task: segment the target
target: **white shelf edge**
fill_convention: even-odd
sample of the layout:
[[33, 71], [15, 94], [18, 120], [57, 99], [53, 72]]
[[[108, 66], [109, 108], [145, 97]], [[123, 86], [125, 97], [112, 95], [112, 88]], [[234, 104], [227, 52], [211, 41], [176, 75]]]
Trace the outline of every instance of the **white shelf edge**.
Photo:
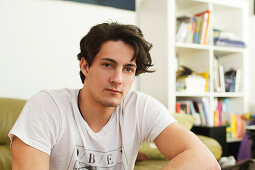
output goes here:
[[239, 53], [244, 52], [245, 48], [240, 48], [228, 47], [214, 46], [213, 45], [213, 49], [214, 51], [229, 52], [235, 52]]
[[185, 92], [175, 92], [175, 96], [178, 97], [211, 97], [209, 96], [216, 97], [230, 97], [228, 98], [235, 97], [244, 97], [244, 94], [241, 92], [231, 92], [219, 93], [215, 92], [213, 93], [209, 92], [201, 93], [195, 93], [187, 92], [183, 91]]
[[212, 94], [214, 95], [212, 96], [217, 97], [244, 97], [244, 94], [241, 92], [232, 92], [218, 93], [217, 92]]
[[242, 138], [230, 138], [225, 141], [228, 143], [238, 142], [242, 141]]
[[198, 44], [188, 43], [176, 42], [175, 46], [177, 47], [175, 48], [185, 48], [198, 49], [209, 50], [210, 47], [208, 45], [204, 45]]
[[210, 93], [208, 92], [202, 93], [198, 93], [184, 92], [175, 92], [175, 96], [178, 97], [209, 97], [210, 95]]

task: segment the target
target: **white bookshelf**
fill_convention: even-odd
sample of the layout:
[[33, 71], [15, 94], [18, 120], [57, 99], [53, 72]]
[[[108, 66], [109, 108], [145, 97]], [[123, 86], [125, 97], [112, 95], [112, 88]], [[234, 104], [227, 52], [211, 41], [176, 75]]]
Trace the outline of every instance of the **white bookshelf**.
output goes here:
[[[214, 114], [214, 98], [221, 99], [228, 98], [231, 110], [236, 113], [248, 112], [248, 103], [247, 99], [248, 93], [247, 81], [249, 72], [247, 69], [249, 55], [248, 50], [249, 45], [248, 43], [249, 33], [248, 26], [249, 14], [248, 2], [243, 0], [141, 0], [137, 2], [137, 17], [138, 25], [142, 30], [146, 39], [154, 45], [151, 52], [152, 58], [156, 72], [151, 74], [144, 74], [139, 77], [139, 90], [151, 95], [163, 103], [168, 108], [171, 113], [175, 113], [175, 108], [176, 100], [186, 98], [199, 98], [206, 97], [209, 101], [209, 110], [212, 121]], [[193, 15], [204, 11], [208, 9], [211, 11], [209, 26], [209, 41], [207, 45], [187, 43], [175, 42], [176, 24], [176, 17], [186, 15]], [[178, 56], [178, 63], [187, 66], [197, 72], [208, 72], [210, 76], [208, 92], [200, 93], [176, 92], [176, 76], [177, 64], [176, 53]], [[240, 92], [216, 92], [214, 89], [214, 80], [213, 82], [214, 71], [213, 64], [215, 55], [217, 55], [220, 63], [224, 66], [224, 71], [232, 67], [240, 68], [242, 71], [240, 88]], [[220, 28], [225, 31], [231, 32], [238, 36], [243, 41], [246, 43], [247, 48], [238, 48], [214, 46], [213, 41], [213, 28]]]

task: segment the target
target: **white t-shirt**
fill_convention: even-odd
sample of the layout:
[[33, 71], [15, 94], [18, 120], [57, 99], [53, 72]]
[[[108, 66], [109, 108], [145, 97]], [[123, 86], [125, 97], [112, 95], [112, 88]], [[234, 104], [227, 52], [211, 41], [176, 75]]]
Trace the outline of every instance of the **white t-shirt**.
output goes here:
[[53, 90], [41, 91], [30, 99], [26, 104], [23, 110], [9, 134], [11, 141], [14, 135], [18, 137], [25, 143], [49, 155], [50, 157], [50, 170], [67, 170], [86, 169], [129, 170], [133, 169], [140, 144], [144, 142], [153, 142], [156, 137], [169, 125], [175, 120], [164, 106], [152, 97], [138, 92], [131, 92], [127, 95], [119, 106], [117, 106], [108, 122], [99, 132], [95, 133], [91, 130], [87, 123], [83, 118], [78, 107], [78, 89], [62, 89], [60, 90]]

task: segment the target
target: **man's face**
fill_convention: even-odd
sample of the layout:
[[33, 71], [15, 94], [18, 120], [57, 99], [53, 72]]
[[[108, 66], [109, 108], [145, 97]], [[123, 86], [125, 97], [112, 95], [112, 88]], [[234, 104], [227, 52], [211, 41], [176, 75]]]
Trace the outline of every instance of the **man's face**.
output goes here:
[[102, 45], [100, 50], [95, 57], [91, 66], [89, 67], [84, 59], [81, 62], [81, 66], [82, 68], [82, 63], [86, 63], [85, 68], [86, 68], [85, 73], [83, 73], [86, 77], [84, 83], [84, 87], [90, 100], [92, 100], [98, 104], [108, 107], [115, 107], [120, 104], [128, 92], [132, 85], [135, 77], [136, 67], [136, 60], [131, 61], [133, 57], [134, 53], [133, 47], [119, 40], [120, 41], [107, 41]]

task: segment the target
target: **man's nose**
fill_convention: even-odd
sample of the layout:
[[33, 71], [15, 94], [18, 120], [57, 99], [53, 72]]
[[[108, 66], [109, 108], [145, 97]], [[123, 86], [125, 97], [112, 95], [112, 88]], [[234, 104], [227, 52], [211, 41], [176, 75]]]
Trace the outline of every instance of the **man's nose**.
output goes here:
[[114, 71], [111, 77], [111, 78], [110, 82], [111, 80], [111, 83], [118, 84], [122, 84], [123, 80], [123, 74], [122, 69], [118, 69], [114, 70]]

